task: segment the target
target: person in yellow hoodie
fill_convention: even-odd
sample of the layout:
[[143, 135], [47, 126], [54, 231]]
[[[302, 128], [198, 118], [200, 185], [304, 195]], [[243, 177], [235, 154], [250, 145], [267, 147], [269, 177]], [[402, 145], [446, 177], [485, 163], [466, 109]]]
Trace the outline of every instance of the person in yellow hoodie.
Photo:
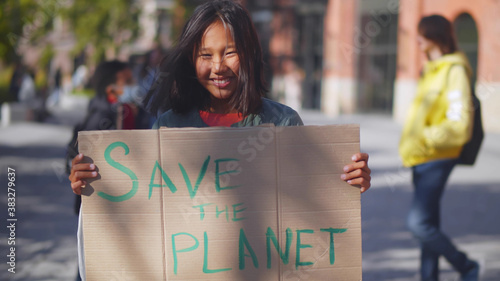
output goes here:
[[479, 264], [468, 258], [466, 254], [458, 250], [440, 228], [440, 202], [448, 177], [457, 163], [462, 149], [471, 137], [473, 118], [470, 78], [472, 73], [466, 57], [458, 51], [451, 23], [444, 17], [436, 15], [421, 18], [418, 27], [418, 46], [426, 55], [428, 60], [418, 83], [417, 93], [408, 113], [400, 141], [399, 152], [404, 166], [412, 168], [414, 191], [414, 197], [407, 220], [408, 228], [419, 241], [421, 246], [420, 268], [421, 280], [430, 281], [437, 281], [439, 277], [438, 258], [442, 256], [459, 272], [462, 281], [478, 281]]

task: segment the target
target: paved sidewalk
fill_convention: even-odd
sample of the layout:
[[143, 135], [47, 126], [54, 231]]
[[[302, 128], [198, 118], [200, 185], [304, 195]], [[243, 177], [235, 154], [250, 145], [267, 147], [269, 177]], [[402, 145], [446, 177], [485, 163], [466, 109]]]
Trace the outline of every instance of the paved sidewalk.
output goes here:
[[[82, 119], [86, 109], [86, 101], [77, 98], [62, 101], [62, 107], [52, 108], [52, 115], [47, 119], [48, 123], [18, 122], [0, 129], [0, 183], [3, 191], [0, 195], [1, 206], [0, 217], [1, 224], [0, 231], [0, 280], [75, 280], [77, 269], [76, 230], [77, 224], [77, 217], [74, 213], [73, 206], [74, 195], [70, 189], [64, 165], [65, 147], [71, 136], [73, 124]], [[15, 274], [8, 272], [7, 251], [12, 245], [7, 245], [8, 230], [5, 226], [7, 215], [7, 171], [9, 167], [15, 169], [16, 197], [16, 212], [15, 247], [16, 263]]]
[[[366, 115], [344, 116], [333, 119], [327, 118], [316, 112], [301, 112], [306, 125], [316, 125], [347, 123], [358, 123], [361, 127], [361, 150], [370, 154], [369, 164], [372, 170], [372, 188], [362, 196], [363, 279], [364, 280], [402, 281], [419, 280], [417, 273], [419, 262], [418, 244], [404, 226], [412, 195], [411, 176], [410, 170], [402, 167], [397, 150], [401, 128], [387, 116], [379, 115]], [[497, 170], [500, 160], [500, 134], [486, 134], [480, 154], [474, 167], [457, 166], [451, 176], [442, 202], [442, 228], [460, 248], [469, 253], [471, 257], [479, 261], [482, 267], [482, 281], [500, 281], [500, 224], [497, 219], [500, 211], [500, 174]], [[459, 277], [442, 258], [440, 281], [459, 281]]]
[[[6, 257], [8, 232], [5, 227], [0, 227], [0, 280], [74, 280], [76, 275], [76, 217], [73, 212], [73, 197], [64, 168], [65, 146], [71, 136], [71, 125], [83, 115], [86, 106], [76, 103], [54, 111], [49, 124], [31, 123], [17, 123], [5, 128], [0, 128], [0, 185], [7, 186], [7, 166], [16, 169], [16, 212], [18, 220], [16, 226], [16, 274], [7, 273]], [[361, 123], [361, 150], [370, 153], [370, 164], [373, 176], [372, 187], [362, 198], [363, 248], [363, 280], [388, 281], [417, 280], [418, 256], [417, 244], [405, 228], [405, 220], [412, 194], [409, 170], [401, 168], [397, 152], [400, 129], [387, 115], [367, 115], [345, 116], [333, 119], [313, 111], [305, 111], [300, 113], [307, 125], [316, 125], [346, 123]], [[458, 245], [481, 263], [483, 280], [488, 281], [500, 280], [500, 225], [497, 218], [500, 210], [500, 173], [494, 170], [500, 162], [500, 135], [487, 134], [477, 164], [473, 167], [457, 167], [453, 173], [443, 200], [443, 228]], [[446, 262], [442, 262], [441, 280], [459, 280]], [[0, 202], [7, 202], [6, 188], [1, 189]], [[3, 226], [7, 219], [5, 210], [0, 212], [0, 218]]]

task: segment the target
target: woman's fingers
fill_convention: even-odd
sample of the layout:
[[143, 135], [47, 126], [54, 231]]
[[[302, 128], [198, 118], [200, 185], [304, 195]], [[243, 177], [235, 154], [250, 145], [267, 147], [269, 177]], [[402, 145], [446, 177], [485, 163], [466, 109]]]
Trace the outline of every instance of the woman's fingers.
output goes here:
[[83, 158], [83, 154], [81, 153], [79, 154], [73, 158], [72, 163], [72, 167], [81, 162]]
[[371, 173], [371, 171], [369, 167], [368, 168], [368, 164], [367, 160], [364, 160], [363, 158], [363, 160], [344, 166], [343, 171], [347, 174], [357, 170], [361, 170], [368, 174], [369, 176]]
[[341, 177], [344, 181], [351, 181], [360, 178], [362, 178], [368, 181], [368, 183], [371, 179], [371, 178], [370, 174], [365, 171], [361, 169], [357, 169], [353, 171], [352, 172], [343, 174]]
[[371, 171], [368, 166], [368, 162], [369, 156], [367, 153], [358, 153], [352, 156], [352, 160], [356, 163], [349, 164], [344, 167], [344, 174], [341, 175], [341, 179], [354, 186], [360, 187], [361, 194], [362, 193], [369, 189], [371, 185]]
[[88, 178], [93, 178], [97, 177], [97, 172], [95, 171], [77, 171], [76, 173], [75, 171], [74, 178], [73, 176], [74, 181], [82, 180]]
[[352, 156], [352, 161], [356, 162], [360, 161], [364, 161], [368, 162], [369, 156], [367, 153], [356, 153], [356, 154]]
[[82, 164], [77, 164], [73, 166], [72, 165], [71, 173], [69, 177], [70, 182], [75, 182], [82, 179], [87, 178], [93, 178], [97, 177], [97, 171], [95, 171], [95, 167], [96, 168], [94, 164], [84, 163], [80, 163]]
[[72, 171], [76, 172], [81, 171], [94, 171], [96, 167], [95, 168], [95, 164], [91, 163], [81, 163], [72, 166]]
[[364, 171], [369, 174], [371, 173], [371, 171], [368, 166], [367, 162], [363, 161], [359, 162], [357, 162], [352, 164], [346, 165], [344, 168], [344, 172], [347, 173], [360, 169]]
[[71, 187], [74, 193], [78, 195], [81, 195], [83, 185], [84, 187], [86, 183], [86, 182], [82, 180], [78, 180], [80, 181], [73, 182], [71, 183]]
[[341, 178], [348, 183], [352, 185], [361, 187], [362, 188], [362, 192], [366, 191], [371, 185], [371, 178], [370, 174], [360, 169], [355, 170], [355, 171], [348, 173], [342, 175]]
[[80, 163], [83, 159], [83, 154], [78, 154], [72, 161], [71, 174], [70, 172], [69, 179], [71, 182], [71, 187], [74, 193], [81, 196], [81, 190], [86, 184], [85, 179], [98, 177], [95, 164], [91, 163]]

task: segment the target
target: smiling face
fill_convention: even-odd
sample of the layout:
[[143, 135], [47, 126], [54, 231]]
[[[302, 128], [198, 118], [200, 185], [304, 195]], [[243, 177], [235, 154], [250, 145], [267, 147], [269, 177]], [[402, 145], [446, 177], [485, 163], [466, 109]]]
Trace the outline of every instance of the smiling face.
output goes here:
[[202, 86], [210, 92], [213, 103], [222, 103], [233, 95], [237, 87], [239, 68], [239, 59], [234, 41], [229, 28], [225, 27], [221, 21], [216, 21], [207, 28], [202, 38], [200, 46], [198, 51], [195, 55], [195, 64], [197, 79]]

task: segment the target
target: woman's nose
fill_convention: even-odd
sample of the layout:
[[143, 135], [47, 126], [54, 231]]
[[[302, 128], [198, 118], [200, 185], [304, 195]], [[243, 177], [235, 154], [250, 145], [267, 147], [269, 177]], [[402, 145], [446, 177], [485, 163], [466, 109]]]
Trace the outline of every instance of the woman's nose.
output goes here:
[[212, 72], [214, 72], [215, 73], [224, 71], [226, 67], [226, 63], [225, 63], [224, 59], [220, 59], [222, 60], [216, 60], [212, 61]]

